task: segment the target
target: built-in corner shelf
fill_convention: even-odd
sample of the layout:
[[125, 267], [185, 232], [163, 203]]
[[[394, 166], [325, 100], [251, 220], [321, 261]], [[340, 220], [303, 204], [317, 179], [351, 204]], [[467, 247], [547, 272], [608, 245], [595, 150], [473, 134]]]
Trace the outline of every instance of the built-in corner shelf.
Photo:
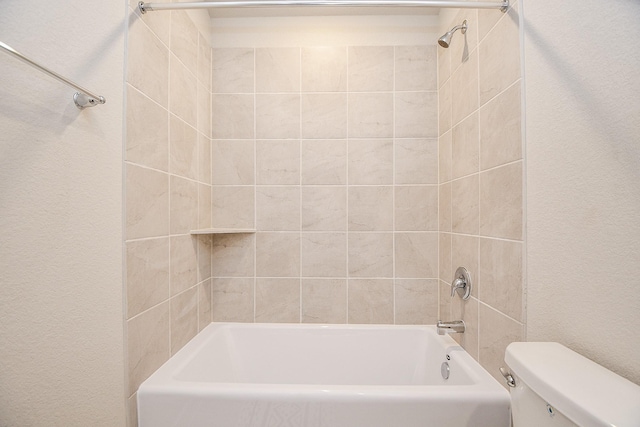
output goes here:
[[257, 231], [254, 229], [232, 228], [209, 228], [205, 229], [201, 229], [195, 230], [190, 231], [190, 234], [195, 235], [220, 234], [247, 234], [254, 233]]

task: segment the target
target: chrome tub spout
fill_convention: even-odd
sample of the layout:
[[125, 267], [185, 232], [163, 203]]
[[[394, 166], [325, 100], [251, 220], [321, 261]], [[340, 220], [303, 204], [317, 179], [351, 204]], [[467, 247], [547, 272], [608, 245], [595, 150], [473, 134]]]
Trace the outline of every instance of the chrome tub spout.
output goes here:
[[437, 323], [437, 331], [438, 335], [442, 335], [454, 333], [465, 333], [465, 325], [463, 320], [447, 321], [443, 321], [439, 320]]

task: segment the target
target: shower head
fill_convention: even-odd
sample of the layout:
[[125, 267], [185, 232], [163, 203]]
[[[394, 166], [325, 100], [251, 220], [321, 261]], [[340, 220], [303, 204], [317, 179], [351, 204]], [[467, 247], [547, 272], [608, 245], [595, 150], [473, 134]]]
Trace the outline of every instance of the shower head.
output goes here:
[[465, 34], [467, 29], [467, 22], [465, 19], [462, 24], [456, 26], [449, 31], [444, 34], [443, 36], [438, 39], [438, 44], [444, 48], [448, 48], [450, 44], [451, 39], [454, 33], [459, 29], [461, 30], [462, 34]]

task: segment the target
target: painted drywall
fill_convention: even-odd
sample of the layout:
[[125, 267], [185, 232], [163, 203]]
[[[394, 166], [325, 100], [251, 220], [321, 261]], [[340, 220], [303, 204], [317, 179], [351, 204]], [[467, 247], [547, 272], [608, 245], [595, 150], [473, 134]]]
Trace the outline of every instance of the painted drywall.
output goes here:
[[216, 17], [211, 19], [211, 44], [213, 48], [260, 47], [278, 47], [347, 46], [434, 45], [437, 39], [437, 15], [419, 15], [415, 16], [399, 15], [352, 15], [350, 16], [272, 16], [262, 17], [224, 18]]
[[526, 112], [527, 248], [527, 340], [532, 341], [558, 341], [640, 385], [640, 293], [640, 279], [636, 273], [640, 252], [640, 98], [640, 58], [638, 17], [640, 13], [640, 3], [634, 0], [611, 2], [588, 0], [560, 2], [548, 0], [524, 0]]
[[106, 98], [107, 104], [81, 111], [72, 102], [73, 90], [1, 52], [0, 63], [0, 231], [0, 426], [123, 426], [125, 418], [123, 336], [122, 265], [122, 139], [125, 2], [85, 2], [78, 0], [56, 3], [28, 0], [5, 0], [0, 17], [0, 40]]

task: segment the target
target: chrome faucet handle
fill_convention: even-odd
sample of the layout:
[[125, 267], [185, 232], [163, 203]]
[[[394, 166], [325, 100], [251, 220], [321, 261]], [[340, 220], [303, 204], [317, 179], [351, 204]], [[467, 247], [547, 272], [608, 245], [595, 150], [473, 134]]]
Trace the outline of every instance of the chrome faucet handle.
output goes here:
[[460, 295], [463, 300], [469, 299], [471, 292], [472, 287], [470, 273], [463, 267], [458, 267], [455, 273], [454, 280], [452, 283], [451, 297], [454, 297], [456, 291]]

